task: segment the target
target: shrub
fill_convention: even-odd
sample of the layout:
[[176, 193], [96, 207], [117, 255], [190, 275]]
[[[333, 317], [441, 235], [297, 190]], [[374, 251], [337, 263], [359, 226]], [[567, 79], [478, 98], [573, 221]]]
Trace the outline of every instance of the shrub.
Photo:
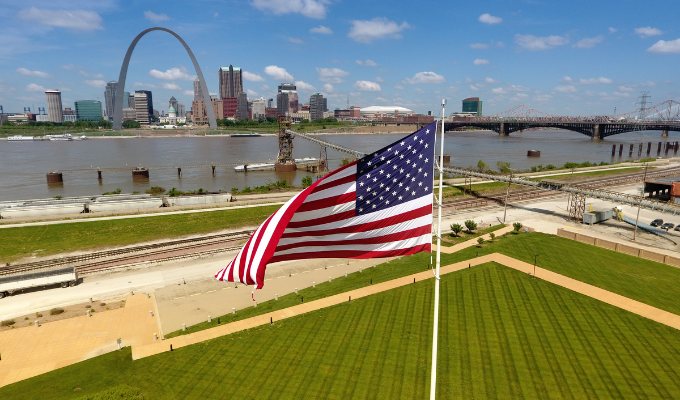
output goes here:
[[15, 324], [15, 320], [13, 319], [9, 319], [11, 320], [5, 320], [0, 322], [0, 326], [11, 326]]
[[472, 232], [472, 231], [477, 229], [477, 223], [476, 223], [472, 220], [466, 220], [464, 223], [468, 231], [468, 232]]
[[145, 189], [145, 193], [153, 195], [161, 195], [165, 193], [166, 189], [162, 187], [158, 186], [152, 186], [152, 187], [146, 190]]
[[477, 164], [477, 167], [479, 171], [483, 171], [487, 170], [489, 166], [481, 160], [479, 160]]
[[522, 227], [523, 227], [522, 223], [518, 222], [514, 222], [516, 223], [513, 223], [513, 227], [515, 232], [519, 232]]
[[545, 169], [550, 170], [556, 169], [557, 168], [553, 165], [552, 164], [548, 164], [545, 168]]
[[457, 236], [462, 232], [463, 228], [464, 227], [459, 224], [452, 224], [450, 227], [455, 236]]
[[102, 195], [110, 195], [121, 194], [122, 190], [121, 188], [117, 188], [116, 190], [109, 192], [102, 193]]
[[251, 188], [249, 186], [245, 187], [242, 191], [242, 193], [249, 193], [251, 192]]
[[41, 318], [43, 315], [39, 313], [37, 315], [38, 318]]
[[55, 196], [52, 198], [59, 200], [63, 199], [62, 198], [62, 196]]
[[230, 190], [232, 194], [234, 194], [238, 193], [239, 189], [235, 187], [232, 187], [234, 188], [230, 188], [232, 189]]
[[107, 303], [102, 303], [104, 302], [100, 303], [100, 306], [105, 306], [106, 304]]
[[495, 233], [491, 232], [490, 235], [491, 241], [493, 242], [495, 238], [496, 234], [495, 236]]
[[85, 308], [91, 308], [91, 305], [86, 305]]
[[28, 320], [30, 318], [26, 317], [25, 316], [24, 320]]
[[480, 246], [486, 241], [481, 237], [479, 237], [477, 240], [477, 241]]
[[508, 162], [497, 161], [497, 166], [500, 172], [503, 173], [510, 173], [511, 171], [510, 163]]
[[50, 315], [58, 315], [65, 312], [65, 310], [61, 308], [54, 308], [50, 310]]
[[302, 187], [305, 188], [306, 188], [312, 185], [313, 181], [311, 176], [307, 175], [302, 180]]

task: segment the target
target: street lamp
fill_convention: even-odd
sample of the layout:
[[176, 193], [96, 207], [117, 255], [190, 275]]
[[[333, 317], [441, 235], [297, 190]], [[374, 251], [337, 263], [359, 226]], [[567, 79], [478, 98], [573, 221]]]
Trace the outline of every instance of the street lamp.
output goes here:
[[540, 254], [535, 254], [534, 271], [532, 279], [535, 279], [536, 274], [536, 270], [537, 256]]
[[514, 172], [510, 167], [510, 180], [506, 189], [506, 195], [504, 207], [504, 213], [503, 224], [505, 224], [506, 218], [507, 205], [509, 194], [509, 188], [511, 184], [513, 177], [513, 172]]

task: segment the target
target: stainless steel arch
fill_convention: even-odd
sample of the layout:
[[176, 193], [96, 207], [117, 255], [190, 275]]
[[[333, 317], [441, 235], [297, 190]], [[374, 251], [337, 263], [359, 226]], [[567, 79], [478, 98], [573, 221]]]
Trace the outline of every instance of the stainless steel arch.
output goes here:
[[209, 93], [203, 75], [195, 57], [188, 45], [179, 35], [168, 29], [160, 27], [153, 27], [143, 31], [133, 40], [128, 49], [122, 64], [119, 77], [115, 99], [113, 121], [113, 130], [120, 130], [122, 127], [122, 103], [126, 78], [128, 66], [132, 53], [138, 42], [143, 36], [149, 32], [158, 30], [168, 32], [178, 39], [182, 44], [190, 57], [193, 64], [200, 83], [208, 115], [210, 129], [217, 129], [216, 120]]

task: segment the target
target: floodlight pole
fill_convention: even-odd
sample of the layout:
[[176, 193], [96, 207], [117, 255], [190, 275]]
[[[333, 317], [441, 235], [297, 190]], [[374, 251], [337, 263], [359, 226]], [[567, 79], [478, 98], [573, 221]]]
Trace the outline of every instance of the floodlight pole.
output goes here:
[[439, 173], [438, 208], [437, 241], [435, 284], [433, 331], [432, 359], [431, 380], [430, 400], [435, 400], [436, 388], [437, 349], [438, 335], [439, 298], [440, 286], [441, 230], [442, 208], [443, 168], [444, 142], [444, 123], [446, 99], [442, 99], [441, 130], [440, 148]]
[[636, 239], [636, 233], [637, 231], [640, 212], [641, 204], [644, 197], [644, 190], [645, 184], [648, 165], [649, 164], [645, 164], [645, 171], [643, 179], [643, 183], [640, 201], [639, 202], [636, 220], [633, 241], [637, 240]]

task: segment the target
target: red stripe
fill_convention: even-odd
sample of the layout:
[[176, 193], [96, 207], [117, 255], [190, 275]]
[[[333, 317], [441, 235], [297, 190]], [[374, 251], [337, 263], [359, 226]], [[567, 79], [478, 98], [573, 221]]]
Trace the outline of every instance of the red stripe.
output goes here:
[[401, 256], [411, 255], [420, 252], [431, 252], [431, 246], [430, 242], [425, 244], [403, 249], [386, 251], [371, 251], [367, 252], [352, 250], [348, 250], [321, 252], [299, 253], [275, 256], [270, 259], [270, 263], [285, 261], [296, 260], [320, 258], [345, 258], [358, 259], [381, 258]]
[[[252, 256], [245, 271], [245, 280], [241, 280], [248, 285], [255, 284], [250, 277], [250, 271], [253, 267], [253, 261], [255, 253], [259, 247], [266, 230], [269, 224], [272, 219], [279, 211], [277, 211], [268, 218], [261, 226], [260, 233], [255, 242], [253, 249]], [[256, 266], [257, 269], [259, 266]]]
[[346, 219], [352, 218], [356, 216], [355, 210], [353, 208], [352, 210], [314, 219], [307, 220], [294, 222], [290, 222], [287, 228], [304, 228], [304, 227], [320, 225], [340, 221]]
[[428, 225], [390, 234], [381, 236], [375, 236], [366, 238], [345, 240], [323, 241], [319, 240], [315, 241], [306, 241], [284, 245], [277, 246], [276, 251], [284, 251], [290, 249], [302, 247], [322, 246], [345, 245], [354, 245], [377, 244], [393, 242], [421, 236], [426, 234], [431, 233], [431, 224]]
[[414, 210], [409, 211], [377, 221], [351, 226], [326, 230], [295, 232], [289, 232], [282, 235], [282, 238], [290, 238], [310, 236], [323, 236], [331, 234], [353, 233], [379, 229], [389, 226], [408, 221], [423, 216], [428, 215], [432, 213], [432, 205], [427, 205]]
[[353, 191], [349, 193], [344, 193], [340, 195], [326, 198], [318, 200], [303, 203], [298, 209], [297, 212], [304, 212], [317, 210], [326, 208], [337, 205], [355, 201], [357, 192]]
[[316, 193], [338, 186], [352, 182], [356, 182], [356, 174], [355, 174], [342, 178], [317, 186], [315, 190], [311, 193]]

